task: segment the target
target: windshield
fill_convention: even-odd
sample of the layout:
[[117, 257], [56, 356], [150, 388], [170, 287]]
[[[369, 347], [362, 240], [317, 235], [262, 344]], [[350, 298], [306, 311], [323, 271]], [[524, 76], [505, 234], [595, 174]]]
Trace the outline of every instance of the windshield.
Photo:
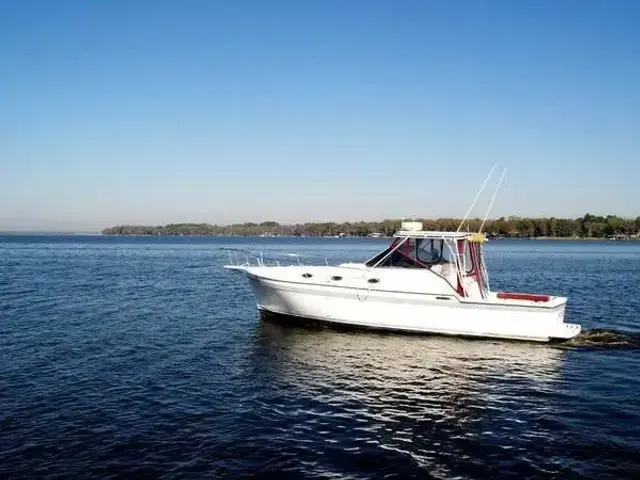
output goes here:
[[[428, 268], [436, 264], [453, 262], [452, 256], [447, 245], [443, 239], [418, 239], [411, 238], [407, 239], [397, 239], [385, 250], [374, 257], [366, 263], [367, 266], [417, 268]], [[389, 254], [401, 241], [402, 243], [393, 253]]]

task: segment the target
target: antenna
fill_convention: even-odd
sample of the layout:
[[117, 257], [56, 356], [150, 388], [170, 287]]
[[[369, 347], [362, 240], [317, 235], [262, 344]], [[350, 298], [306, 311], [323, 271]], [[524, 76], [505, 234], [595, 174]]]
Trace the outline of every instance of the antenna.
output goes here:
[[479, 233], [481, 233], [483, 229], [487, 219], [490, 211], [492, 207], [499, 189], [500, 189], [501, 186], [503, 181], [506, 174], [507, 169], [505, 168], [502, 173], [499, 181], [492, 197], [491, 201], [484, 218], [479, 230]]
[[484, 189], [487, 183], [493, 172], [497, 166], [495, 163], [489, 172], [482, 185], [466, 214], [460, 223], [456, 232], [457, 234], [461, 228], [464, 224], [476, 203], [480, 195]]

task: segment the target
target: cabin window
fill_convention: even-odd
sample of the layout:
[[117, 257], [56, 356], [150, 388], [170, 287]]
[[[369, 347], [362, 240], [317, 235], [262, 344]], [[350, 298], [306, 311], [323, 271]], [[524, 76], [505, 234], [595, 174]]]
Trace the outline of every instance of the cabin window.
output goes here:
[[335, 281], [339, 281], [342, 280], [342, 276], [332, 276], [331, 279]]
[[386, 249], [375, 256], [365, 264], [371, 267], [375, 265], [379, 267], [416, 267], [421, 266], [416, 262], [415, 255], [416, 248], [415, 239], [411, 239], [401, 240], [397, 239]]
[[444, 244], [443, 240], [433, 239], [423, 239], [419, 241], [417, 248], [417, 258], [420, 262], [428, 264], [433, 264], [442, 260], [442, 257]]
[[448, 263], [456, 264], [457, 258], [456, 251], [456, 244], [455, 240], [448, 239], [443, 242], [442, 257], [442, 261]]
[[392, 253], [390, 257], [384, 262], [385, 266], [412, 268], [416, 268], [425, 267], [417, 260], [416, 239], [409, 239]]
[[470, 247], [472, 246], [468, 243], [466, 243], [464, 249], [464, 262], [465, 272], [466, 274], [470, 274], [474, 271], [473, 264]]
[[452, 262], [450, 253], [443, 239], [418, 239], [410, 238], [405, 240], [394, 250], [401, 240], [397, 240], [388, 248], [374, 257], [366, 263], [367, 266], [390, 267], [419, 268], [428, 268], [432, 265], [442, 262]]
[[312, 276], [312, 274], [308, 273], [304, 273], [303, 272], [302, 277], [307, 278], [311, 278]]

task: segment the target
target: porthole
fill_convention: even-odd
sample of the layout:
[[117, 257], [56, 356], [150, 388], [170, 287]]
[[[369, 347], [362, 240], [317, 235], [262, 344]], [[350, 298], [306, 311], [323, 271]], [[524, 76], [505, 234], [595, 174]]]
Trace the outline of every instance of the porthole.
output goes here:
[[378, 283], [379, 283], [379, 279], [375, 278], [371, 278], [367, 280], [368, 282], [369, 283], [373, 283], [371, 284]]
[[332, 276], [331, 279], [335, 281], [339, 281], [343, 279], [342, 278], [341, 276]]
[[308, 273], [304, 273], [303, 272], [302, 277], [307, 278], [311, 278], [312, 276], [312, 274]]

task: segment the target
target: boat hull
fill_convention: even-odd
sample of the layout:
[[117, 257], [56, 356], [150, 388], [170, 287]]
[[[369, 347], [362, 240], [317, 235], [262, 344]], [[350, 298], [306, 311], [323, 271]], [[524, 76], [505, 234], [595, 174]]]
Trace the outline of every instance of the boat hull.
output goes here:
[[452, 335], [468, 337], [494, 338], [542, 342], [570, 339], [580, 332], [580, 326], [564, 323], [565, 302], [552, 307], [542, 306], [506, 304], [484, 301], [463, 301], [455, 296], [450, 296], [384, 291], [369, 289], [329, 287], [276, 280], [247, 272], [259, 311], [332, 324], [378, 330], [385, 330], [414, 333]]

